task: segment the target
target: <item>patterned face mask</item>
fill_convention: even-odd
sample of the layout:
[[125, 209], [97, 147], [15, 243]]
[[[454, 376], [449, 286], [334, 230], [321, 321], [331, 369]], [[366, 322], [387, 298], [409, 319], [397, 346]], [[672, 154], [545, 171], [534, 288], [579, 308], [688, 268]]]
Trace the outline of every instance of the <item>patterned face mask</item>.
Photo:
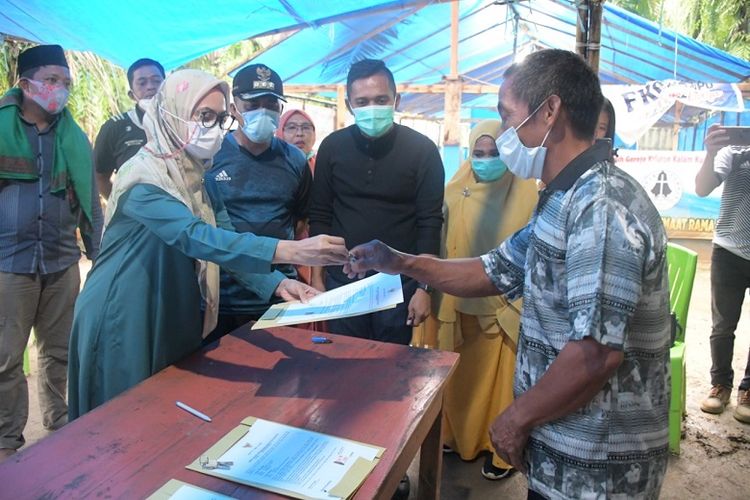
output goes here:
[[43, 109], [50, 114], [57, 114], [61, 112], [67, 103], [70, 91], [65, 87], [61, 85], [53, 85], [27, 78], [26, 81], [29, 81], [29, 90], [25, 94], [35, 102]]

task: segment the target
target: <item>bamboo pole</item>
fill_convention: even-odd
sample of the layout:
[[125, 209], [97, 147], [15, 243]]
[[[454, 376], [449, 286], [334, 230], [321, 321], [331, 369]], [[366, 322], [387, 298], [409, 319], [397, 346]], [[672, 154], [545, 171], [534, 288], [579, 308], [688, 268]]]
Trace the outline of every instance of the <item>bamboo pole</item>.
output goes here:
[[602, 0], [591, 0], [589, 3], [589, 23], [588, 38], [586, 50], [586, 61], [595, 73], [599, 74], [599, 67], [601, 40], [601, 32], [603, 8], [602, 7]]
[[460, 117], [461, 95], [462, 90], [461, 85], [461, 81], [458, 72], [458, 50], [459, 20], [459, 5], [458, 0], [453, 0], [451, 6], [451, 41], [450, 64], [450, 73], [445, 82], [445, 102], [444, 106], [445, 114], [445, 128], [443, 146], [458, 146], [460, 143]]
[[577, 0], [576, 3], [577, 12], [576, 33], [576, 51], [582, 58], [586, 59], [586, 47], [588, 40], [589, 15], [588, 0]]
[[675, 108], [673, 128], [673, 133], [672, 150], [675, 151], [679, 148], [679, 134], [681, 127], [681, 114], [684, 107], [684, 104], [678, 101], [675, 104]]
[[[285, 94], [294, 95], [327, 93], [334, 93], [338, 91], [339, 85], [335, 84], [285, 84], [284, 87]], [[444, 94], [446, 91], [446, 83], [438, 83], [436, 84], [397, 84], [397, 92], [401, 94], [407, 93], [428, 94]], [[462, 82], [461, 89], [462, 93], [473, 94], [496, 94], [499, 88], [499, 85], [485, 84], [467, 84]]]

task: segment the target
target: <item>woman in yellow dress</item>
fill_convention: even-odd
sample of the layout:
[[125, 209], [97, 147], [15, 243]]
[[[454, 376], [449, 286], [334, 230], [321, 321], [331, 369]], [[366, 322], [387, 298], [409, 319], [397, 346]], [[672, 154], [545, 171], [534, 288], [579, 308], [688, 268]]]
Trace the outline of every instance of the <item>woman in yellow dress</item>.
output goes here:
[[[474, 460], [480, 453], [488, 452], [481, 474], [490, 479], [500, 479], [509, 475], [512, 469], [494, 453], [488, 431], [493, 419], [512, 402], [516, 345], [520, 320], [520, 301], [511, 304], [499, 296], [482, 298], [461, 298], [436, 293], [433, 302], [433, 314], [423, 327], [415, 328], [413, 345], [428, 346], [458, 352], [461, 356], [458, 366], [446, 389], [444, 416], [444, 443], [464, 460]], [[536, 181], [516, 178], [499, 159], [495, 141], [501, 132], [501, 122], [488, 119], [476, 125], [470, 135], [470, 157], [465, 161], [445, 188], [445, 219], [442, 257], [447, 258], [475, 257], [485, 253], [526, 225], [538, 200]]]

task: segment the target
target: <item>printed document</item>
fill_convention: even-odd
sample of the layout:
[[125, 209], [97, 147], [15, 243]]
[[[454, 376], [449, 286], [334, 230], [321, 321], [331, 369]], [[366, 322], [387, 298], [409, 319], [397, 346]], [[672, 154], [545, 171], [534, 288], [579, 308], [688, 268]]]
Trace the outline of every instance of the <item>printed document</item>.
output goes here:
[[404, 300], [400, 275], [391, 275], [383, 273], [379, 273], [372, 276], [315, 296], [306, 304], [297, 302], [277, 304], [268, 309], [264, 315], [255, 324], [251, 329], [263, 329], [278, 326], [283, 326], [355, 316], [393, 308]]

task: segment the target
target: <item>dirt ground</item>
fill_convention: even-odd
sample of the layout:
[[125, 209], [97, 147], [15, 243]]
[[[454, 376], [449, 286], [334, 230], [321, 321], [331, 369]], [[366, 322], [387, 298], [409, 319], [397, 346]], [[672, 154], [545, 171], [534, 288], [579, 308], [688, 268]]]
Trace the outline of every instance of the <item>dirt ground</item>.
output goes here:
[[[699, 261], [686, 330], [687, 360], [687, 416], [684, 423], [685, 433], [680, 455], [671, 457], [662, 492], [661, 498], [680, 500], [715, 498], [737, 500], [750, 498], [750, 425], [741, 424], [731, 416], [736, 400], [736, 391], [732, 396], [732, 402], [723, 415], [715, 416], [702, 413], [698, 406], [709, 390], [710, 351], [709, 338], [711, 326], [710, 291], [710, 242], [684, 240], [678, 242], [699, 252]], [[519, 473], [499, 482], [486, 481], [480, 474], [482, 459], [465, 463], [454, 455], [445, 455], [441, 498], [452, 500], [477, 500], [489, 498], [526, 499], [526, 480]], [[743, 374], [750, 346], [750, 301], [746, 299], [736, 341], [734, 357], [735, 389]], [[29, 377], [30, 393], [30, 416], [25, 435], [29, 446], [49, 435], [42, 427], [36, 395], [35, 358], [32, 351], [32, 373]], [[408, 471], [414, 485], [417, 475], [417, 460]], [[82, 268], [83, 276], [88, 268]]]

